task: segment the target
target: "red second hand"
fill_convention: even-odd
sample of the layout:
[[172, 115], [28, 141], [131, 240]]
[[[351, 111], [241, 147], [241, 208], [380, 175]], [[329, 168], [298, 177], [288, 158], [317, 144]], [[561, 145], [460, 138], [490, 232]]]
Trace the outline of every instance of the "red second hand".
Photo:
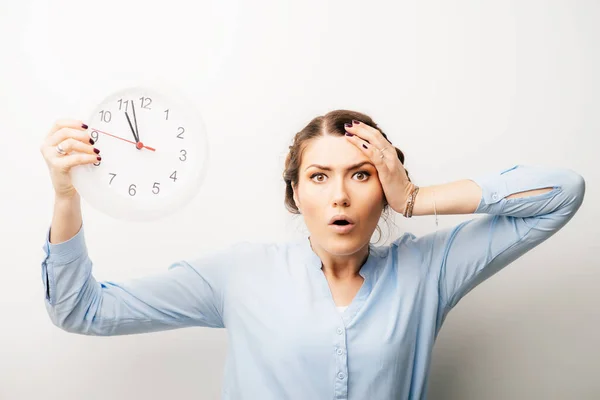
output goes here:
[[136, 146], [138, 149], [145, 148], [152, 151], [156, 151], [157, 150], [151, 147], [147, 146], [146, 146], [141, 142], [136, 143], [132, 141], [125, 139], [97, 129], [93, 128], [92, 127], [92, 131], [96, 131], [113, 137], [127, 142], [136, 145]]

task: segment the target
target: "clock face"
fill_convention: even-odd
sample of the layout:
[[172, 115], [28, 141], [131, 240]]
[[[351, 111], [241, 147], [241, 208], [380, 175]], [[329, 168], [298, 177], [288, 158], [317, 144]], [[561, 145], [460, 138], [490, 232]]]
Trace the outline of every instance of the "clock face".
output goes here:
[[198, 112], [182, 99], [166, 93], [140, 87], [123, 90], [108, 96], [96, 108], [86, 122], [88, 126], [88, 132], [95, 141], [94, 146], [100, 150], [101, 162], [74, 167], [71, 172], [74, 185], [82, 197], [94, 207], [116, 218], [132, 220], [150, 220], [160, 218], [177, 211], [192, 199], [203, 180], [208, 159], [208, 150], [205, 129]]

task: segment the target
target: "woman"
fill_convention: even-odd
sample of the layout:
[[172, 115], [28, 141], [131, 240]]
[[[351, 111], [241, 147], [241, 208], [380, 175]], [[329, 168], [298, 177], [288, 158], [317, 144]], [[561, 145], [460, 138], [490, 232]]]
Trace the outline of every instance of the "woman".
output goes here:
[[[584, 199], [585, 181], [580, 175], [566, 168], [516, 165], [500, 172], [421, 188], [412, 183], [404, 166], [404, 156], [366, 114], [339, 109], [314, 119], [295, 136], [285, 164], [285, 204], [292, 213], [301, 213], [311, 234], [298, 241], [280, 244], [242, 242], [194, 259], [175, 262], [165, 272], [120, 283], [95, 281], [87, 252], [79, 198], [68, 177], [71, 166], [96, 162], [99, 154], [81, 121], [59, 121], [50, 132], [41, 149], [49, 168], [56, 195], [54, 214], [45, 245], [46, 257], [42, 264], [46, 308], [54, 324], [67, 331], [87, 335], [123, 335], [195, 326], [228, 328], [229, 346], [224, 378], [223, 399], [425, 399], [432, 346], [449, 311], [477, 285], [557, 232], [573, 217]], [[419, 237], [407, 232], [387, 246], [371, 246], [370, 239], [383, 212], [391, 209], [405, 216], [480, 213], [486, 215]]]

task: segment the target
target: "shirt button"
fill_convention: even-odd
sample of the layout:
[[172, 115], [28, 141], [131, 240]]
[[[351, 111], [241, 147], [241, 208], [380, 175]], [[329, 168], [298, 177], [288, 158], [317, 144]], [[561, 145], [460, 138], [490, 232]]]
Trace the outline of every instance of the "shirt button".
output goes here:
[[342, 374], [341, 371], [338, 375], [339, 380], [340, 379], [344, 379], [345, 376], [343, 372]]
[[338, 328], [337, 331], [337, 332], [339, 335], [343, 334], [343, 329], [342, 328]]
[[342, 349], [338, 349], [337, 352], [338, 355], [342, 355], [343, 354], [343, 350]]

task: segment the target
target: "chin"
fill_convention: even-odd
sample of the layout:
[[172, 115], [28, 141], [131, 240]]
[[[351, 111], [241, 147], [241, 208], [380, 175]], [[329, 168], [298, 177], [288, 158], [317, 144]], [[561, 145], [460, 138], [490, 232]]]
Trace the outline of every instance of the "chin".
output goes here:
[[363, 243], [362, 237], [357, 233], [352, 233], [343, 235], [335, 234], [335, 233], [328, 238], [327, 243], [328, 250], [333, 254], [344, 255], [348, 255], [354, 253], [362, 248], [366, 243]]

